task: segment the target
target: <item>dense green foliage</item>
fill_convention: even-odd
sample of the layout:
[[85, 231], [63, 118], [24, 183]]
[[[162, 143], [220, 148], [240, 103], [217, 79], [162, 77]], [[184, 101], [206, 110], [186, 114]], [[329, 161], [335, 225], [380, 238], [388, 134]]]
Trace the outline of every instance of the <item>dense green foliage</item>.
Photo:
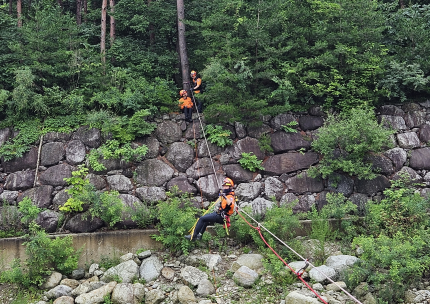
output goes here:
[[[212, 121], [242, 121], [251, 123], [262, 114], [275, 114], [286, 110], [302, 109], [314, 104], [342, 109], [380, 104], [388, 100], [403, 101], [412, 97], [427, 96], [430, 70], [429, 57], [429, 26], [430, 6], [422, 1], [405, 1], [403, 8], [398, 1], [368, 0], [244, 1], [219, 0], [207, 2], [193, 0], [185, 4], [186, 35], [190, 67], [200, 72], [207, 86], [203, 96], [207, 118]], [[176, 110], [177, 92], [188, 79], [181, 80], [178, 65], [176, 17], [176, 2], [172, 0], [161, 0], [142, 3], [136, 0], [119, 0], [115, 6], [116, 38], [108, 44], [105, 63], [99, 58], [101, 2], [90, 2], [80, 25], [76, 24], [76, 3], [68, 3], [61, 7], [53, 0], [25, 1], [23, 5], [22, 27], [17, 27], [16, 14], [9, 15], [6, 3], [0, 7], [0, 106], [2, 118], [12, 118], [11, 122], [31, 117], [43, 120], [56, 115], [83, 114], [102, 110], [130, 118], [136, 112], [149, 109], [152, 113]]]
[[254, 172], [258, 170], [264, 170], [264, 167], [262, 167], [262, 160], [259, 160], [256, 155], [254, 155], [252, 151], [248, 153], [244, 152], [241, 155], [241, 157], [238, 161], [239, 163], [242, 167], [243, 168], [252, 172]]
[[78, 260], [80, 252], [75, 251], [72, 246], [72, 236], [54, 238], [50, 238], [47, 233], [36, 224], [33, 221], [30, 225], [30, 232], [25, 236], [26, 240], [24, 244], [26, 247], [25, 251], [28, 258], [23, 263], [18, 259], [15, 261], [10, 270], [0, 272], [0, 282], [18, 283], [27, 287], [31, 285], [39, 285], [45, 281], [47, 275], [56, 270], [66, 274], [70, 273], [77, 268]]
[[390, 138], [393, 131], [385, 129], [382, 125], [377, 123], [373, 110], [357, 108], [338, 116], [330, 115], [323, 126], [318, 131], [318, 136], [316, 140], [312, 142], [312, 148], [323, 155], [323, 158], [317, 166], [310, 170], [310, 174], [315, 177], [318, 174], [325, 178], [338, 171], [342, 171], [348, 174], [357, 176], [362, 179], [370, 179], [375, 177], [371, 163], [366, 161], [366, 156], [370, 153], [377, 153], [382, 151], [382, 148], [392, 145]]
[[186, 254], [188, 254], [194, 243], [191, 242], [183, 237], [194, 224], [196, 220], [195, 215], [197, 212], [197, 208], [193, 207], [187, 195], [180, 195], [175, 188], [170, 192], [166, 193], [168, 197], [167, 201], [160, 202], [157, 206], [158, 210], [157, 215], [159, 222], [156, 227], [160, 234], [151, 236], [156, 240], [161, 242], [165, 246], [173, 251], [181, 251]]

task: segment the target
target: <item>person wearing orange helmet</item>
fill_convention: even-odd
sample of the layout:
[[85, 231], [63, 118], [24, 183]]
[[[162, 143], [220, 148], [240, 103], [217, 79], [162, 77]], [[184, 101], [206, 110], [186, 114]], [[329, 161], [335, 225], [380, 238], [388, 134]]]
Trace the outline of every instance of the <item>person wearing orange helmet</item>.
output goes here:
[[202, 92], [202, 82], [201, 78], [197, 76], [197, 72], [193, 70], [190, 74], [192, 82], [192, 89], [197, 106], [198, 113], [202, 113], [203, 107], [203, 103], [200, 96]]
[[195, 228], [193, 236], [187, 235], [184, 237], [189, 240], [200, 240], [208, 225], [214, 223], [221, 223], [219, 224], [227, 223], [227, 226], [229, 226], [229, 217], [234, 213], [235, 209], [235, 204], [234, 183], [232, 179], [226, 177], [223, 181], [222, 187], [222, 191], [220, 193], [221, 198], [221, 202], [218, 208], [215, 212], [207, 214], [199, 218]]
[[185, 121], [192, 122], [192, 111], [193, 103], [190, 97], [188, 97], [188, 94], [186, 90], [182, 90], [178, 93], [182, 96], [181, 97], [179, 100], [179, 106], [185, 115]]

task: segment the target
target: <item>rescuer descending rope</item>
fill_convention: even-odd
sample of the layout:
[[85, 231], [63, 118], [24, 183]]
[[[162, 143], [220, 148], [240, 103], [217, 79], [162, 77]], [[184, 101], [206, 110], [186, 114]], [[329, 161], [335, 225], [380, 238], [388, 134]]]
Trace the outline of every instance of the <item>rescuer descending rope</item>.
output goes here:
[[235, 197], [233, 189], [234, 187], [234, 182], [229, 178], [225, 178], [222, 185], [222, 191], [220, 194], [221, 201], [218, 210], [215, 212], [204, 215], [198, 219], [197, 223], [192, 231], [190, 235], [186, 235], [185, 238], [191, 240], [200, 240], [207, 227], [210, 223], [224, 223], [227, 227], [230, 223], [229, 217], [234, 213], [235, 209]]

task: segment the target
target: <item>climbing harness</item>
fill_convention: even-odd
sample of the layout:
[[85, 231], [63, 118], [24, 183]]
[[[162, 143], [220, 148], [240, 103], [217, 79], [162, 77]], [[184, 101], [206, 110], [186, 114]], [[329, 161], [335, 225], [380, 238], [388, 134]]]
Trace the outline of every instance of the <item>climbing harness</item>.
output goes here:
[[[215, 205], [216, 204], [221, 201], [221, 195], [208, 209], [204, 212], [202, 216], [206, 215]], [[190, 240], [194, 239], [193, 238], [195, 228], [199, 219], [197, 219], [195, 223], [191, 229], [190, 228], [189, 232], [191, 236], [191, 239]]]
[[[330, 282], [336, 286], [354, 301], [359, 304], [363, 304], [347, 291], [329, 277], [324, 273], [322, 272], [306, 259], [289, 246], [266, 228], [260, 223], [238, 206], [237, 202], [235, 210], [240, 216], [249, 226], [258, 231], [260, 236], [263, 241], [268, 247], [307, 287], [317, 296], [319, 300], [326, 304], [328, 304], [302, 277], [304, 273], [308, 266], [310, 266], [316, 270]], [[296, 271], [282, 259], [282, 258], [268, 243], [265, 239], [262, 233], [261, 229], [263, 229], [282, 244], [305, 262], [305, 266], [300, 269]], [[202, 132], [209, 156], [211, 163], [212, 167], [218, 187], [221, 188], [217, 177], [215, 168], [209, 148], [208, 142], [206, 137], [200, 115], [196, 105], [196, 109]], [[227, 235], [229, 235], [228, 230], [230, 226], [230, 217], [224, 219], [224, 226], [223, 226], [226, 230]], [[207, 214], [213, 207], [217, 203], [221, 201], [221, 195], [208, 209], [203, 215]], [[258, 226], [254, 226], [249, 223], [241, 213], [244, 214], [255, 222]], [[196, 222], [190, 230], [191, 239], [198, 221], [198, 218]], [[189, 82], [187, 82], [190, 88], [192, 99], [195, 105], [195, 98]]]

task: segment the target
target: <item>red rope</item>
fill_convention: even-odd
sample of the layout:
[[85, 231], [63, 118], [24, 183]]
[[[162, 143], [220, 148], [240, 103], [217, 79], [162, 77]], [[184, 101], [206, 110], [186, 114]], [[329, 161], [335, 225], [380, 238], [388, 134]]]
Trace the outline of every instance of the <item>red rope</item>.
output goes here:
[[301, 277], [301, 273], [296, 272], [293, 268], [286, 263], [279, 255], [267, 242], [263, 236], [261, 231], [260, 227], [256, 227], [251, 225], [241, 214], [238, 210], [236, 210], [237, 212], [248, 225], [254, 229], [256, 229], [259, 233], [260, 236], [263, 241], [278, 258], [295, 274], [323, 303], [328, 304], [310, 285]]

